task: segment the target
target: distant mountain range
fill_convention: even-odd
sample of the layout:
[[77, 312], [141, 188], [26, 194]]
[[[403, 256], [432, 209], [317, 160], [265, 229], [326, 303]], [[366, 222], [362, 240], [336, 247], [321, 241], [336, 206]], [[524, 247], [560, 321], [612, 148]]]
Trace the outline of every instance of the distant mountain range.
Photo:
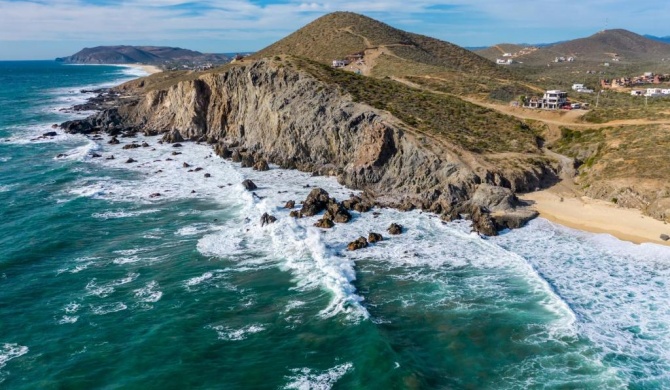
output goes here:
[[650, 35], [644, 35], [644, 37], [654, 40], [667, 43], [670, 43], [670, 36], [661, 37]]
[[145, 64], [160, 65], [168, 63], [209, 63], [218, 64], [230, 62], [231, 57], [221, 54], [205, 54], [200, 52], [174, 47], [146, 46], [97, 46], [99, 47], [85, 48], [72, 56], [57, 58], [57, 62], [84, 64]]
[[[644, 36], [622, 29], [602, 30], [589, 37], [550, 44], [543, 47], [538, 45], [499, 44], [485, 49], [475, 50], [476, 53], [486, 58], [493, 60], [501, 58], [504, 53], [512, 53], [515, 61], [535, 65], [545, 64], [554, 60], [558, 57], [573, 57], [581, 63], [595, 63], [612, 62], [631, 63], [650, 62], [670, 58], [670, 37], [663, 38]], [[520, 54], [513, 55], [520, 52], [527, 47], [537, 48], [533, 50], [526, 50]]]

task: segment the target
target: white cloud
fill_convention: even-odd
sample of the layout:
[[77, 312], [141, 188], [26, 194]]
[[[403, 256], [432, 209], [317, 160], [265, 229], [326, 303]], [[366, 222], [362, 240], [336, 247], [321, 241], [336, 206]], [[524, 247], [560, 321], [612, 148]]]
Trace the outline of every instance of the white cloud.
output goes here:
[[[484, 0], [436, 0], [304, 1], [277, 2], [263, 5], [251, 0], [224, 1], [220, 0], [197, 1], [198, 7], [192, 10], [178, 6], [188, 0], [122, 0], [110, 5], [97, 5], [81, 0], [53, 0], [46, 2], [0, 0], [0, 44], [4, 41], [96, 41], [104, 44], [139, 40], [168, 42], [172, 40], [179, 41], [216, 40], [220, 46], [226, 46], [228, 42], [247, 42], [253, 50], [298, 28], [322, 14], [339, 10], [346, 10], [369, 14], [401, 28], [435, 36], [465, 45], [489, 44], [502, 41], [533, 42], [554, 36], [553, 40], [573, 38], [585, 32], [593, 33], [606, 26], [628, 28], [640, 33], [670, 35], [660, 15], [670, 15], [670, 2], [657, 0], [638, 2], [619, 0], [587, 0], [572, 2], [513, 0], [502, 1]], [[476, 20], [476, 25], [469, 27], [466, 22]]]

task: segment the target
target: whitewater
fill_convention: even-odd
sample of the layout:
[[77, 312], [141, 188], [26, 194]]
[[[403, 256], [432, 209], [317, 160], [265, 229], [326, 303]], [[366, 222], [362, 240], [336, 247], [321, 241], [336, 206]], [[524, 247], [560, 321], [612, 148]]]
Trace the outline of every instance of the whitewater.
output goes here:
[[[336, 179], [273, 167], [262, 173], [219, 158], [208, 145], [186, 142], [179, 148], [158, 142], [158, 137], [121, 138], [121, 145], [109, 145], [107, 135], [101, 139], [60, 133], [55, 137], [32, 141], [56, 123], [81, 115], [60, 111], [91, 96], [78, 92], [139, 75], [123, 68], [101, 67], [83, 85], [69, 79], [24, 99], [31, 107], [0, 126], [0, 201], [3, 220], [0, 262], [0, 383], [9, 388], [59, 387], [246, 388], [326, 389], [331, 388], [670, 388], [670, 249], [652, 244], [634, 245], [609, 236], [576, 231], [538, 218], [523, 228], [486, 239], [470, 232], [469, 221], [444, 222], [430, 213], [377, 209], [367, 213], [352, 212], [353, 220], [326, 231], [313, 226], [319, 216], [294, 220], [283, 206], [289, 199], [301, 203], [313, 188], [322, 188], [340, 201], [358, 192], [339, 185]], [[360, 251], [348, 252], [347, 243], [371, 232], [382, 233], [384, 240]], [[385, 229], [392, 223], [404, 225], [403, 235], [390, 236]], [[276, 223], [261, 227], [260, 218], [266, 212], [278, 218]], [[249, 192], [241, 184], [247, 178], [259, 187]], [[124, 150], [122, 145], [134, 142], [150, 146]], [[3, 99], [0, 109], [9, 110], [12, 102]]]

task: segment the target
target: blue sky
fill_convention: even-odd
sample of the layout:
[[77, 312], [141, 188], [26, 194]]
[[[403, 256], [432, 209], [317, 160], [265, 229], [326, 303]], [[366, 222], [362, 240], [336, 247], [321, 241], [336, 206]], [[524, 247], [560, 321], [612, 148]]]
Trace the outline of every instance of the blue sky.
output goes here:
[[669, 36], [670, 32], [666, 17], [670, 15], [670, 0], [631, 1], [627, 0], [580, 0], [576, 1], [522, 0], [357, 0], [329, 1], [257, 0], [205, 1], [153, 0], [0, 0], [0, 60], [19, 59], [49, 59], [72, 54], [84, 47], [119, 44], [139, 44], [177, 46], [205, 52], [232, 52], [257, 50], [279, 39], [324, 14], [340, 10], [358, 12], [383, 21], [395, 27], [435, 37], [464, 46], [484, 46], [502, 42], [525, 43], [544, 43], [587, 36], [605, 28], [624, 28], [642, 34]]

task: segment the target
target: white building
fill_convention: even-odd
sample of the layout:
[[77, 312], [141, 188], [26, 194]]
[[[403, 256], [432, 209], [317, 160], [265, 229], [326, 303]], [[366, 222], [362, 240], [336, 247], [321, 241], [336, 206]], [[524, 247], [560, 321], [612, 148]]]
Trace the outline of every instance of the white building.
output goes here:
[[580, 90], [585, 89], [585, 88], [584, 84], [580, 84], [575, 83], [572, 87], [572, 90], [576, 91]]
[[661, 93], [664, 95], [670, 95], [670, 89], [663, 89], [662, 88]]
[[349, 61], [345, 60], [333, 60], [332, 65], [333, 67], [338, 68], [346, 67], [349, 63]]
[[658, 88], [648, 88], [646, 91], [645, 96], [650, 97], [654, 97], [662, 95], [662, 89]]
[[512, 57], [512, 53], [505, 53], [504, 52], [503, 57]]
[[563, 91], [557, 90], [547, 90], [542, 99], [536, 98], [531, 98], [529, 102], [528, 106], [532, 108], [553, 109], [558, 109], [568, 104], [568, 100], [567, 93]]
[[496, 62], [497, 64], [502, 65], [510, 65], [514, 63], [514, 60], [510, 58], [511, 59], [497, 59]]

